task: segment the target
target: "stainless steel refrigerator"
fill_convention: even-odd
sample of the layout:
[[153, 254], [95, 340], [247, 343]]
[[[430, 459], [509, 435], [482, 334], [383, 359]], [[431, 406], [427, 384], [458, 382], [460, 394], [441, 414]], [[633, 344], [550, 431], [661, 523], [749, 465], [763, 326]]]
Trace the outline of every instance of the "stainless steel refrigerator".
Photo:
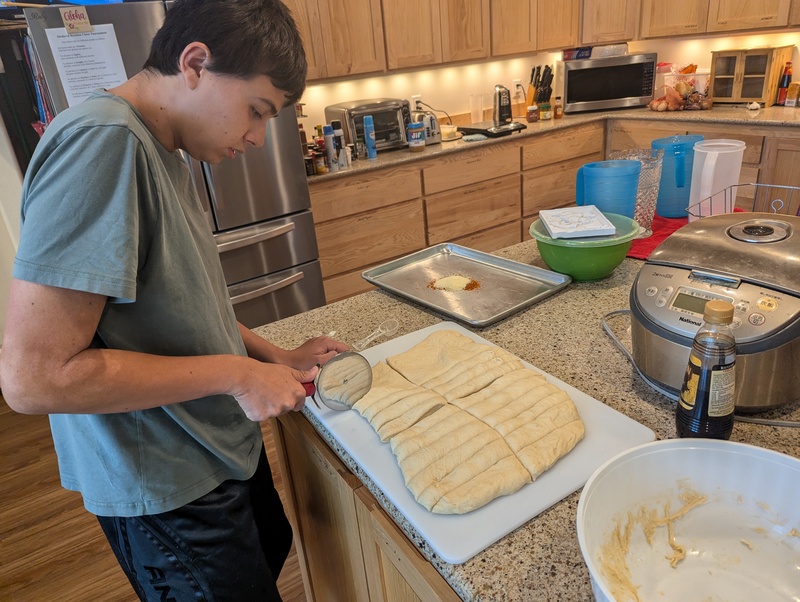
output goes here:
[[[213, 166], [187, 157], [198, 194], [206, 210], [209, 226], [216, 240], [224, 273], [237, 317], [244, 325], [251, 328], [324, 305], [325, 301], [316, 240], [298, 126], [294, 111], [288, 107], [268, 122], [264, 146]], [[138, 72], [146, 60], [151, 40], [162, 23], [169, 3], [146, 1], [83, 7], [94, 30], [92, 39], [69, 38], [61, 11], [55, 6], [25, 9], [33, 50], [41, 67], [41, 78], [36, 87], [54, 115], [77, 102], [94, 88], [112, 85]]]

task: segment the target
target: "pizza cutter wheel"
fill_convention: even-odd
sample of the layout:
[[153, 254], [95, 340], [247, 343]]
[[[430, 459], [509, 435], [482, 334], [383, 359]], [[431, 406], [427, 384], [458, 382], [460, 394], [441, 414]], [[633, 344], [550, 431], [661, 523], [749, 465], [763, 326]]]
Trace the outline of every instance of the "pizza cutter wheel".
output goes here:
[[304, 383], [307, 395], [312, 398], [317, 407], [321, 407], [320, 402], [327, 407], [336, 411], [343, 411], [348, 410], [370, 390], [372, 382], [372, 369], [368, 360], [358, 353], [349, 351], [338, 354], [321, 367], [314, 382]]

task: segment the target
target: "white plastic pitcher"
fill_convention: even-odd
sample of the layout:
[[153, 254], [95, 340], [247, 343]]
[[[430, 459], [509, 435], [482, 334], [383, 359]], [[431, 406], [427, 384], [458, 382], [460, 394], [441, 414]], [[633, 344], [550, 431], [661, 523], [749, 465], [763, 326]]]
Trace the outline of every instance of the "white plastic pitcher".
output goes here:
[[695, 142], [691, 185], [689, 198], [688, 217], [689, 223], [701, 217], [732, 212], [735, 205], [736, 193], [736, 184], [738, 184], [745, 145], [743, 141], [724, 139], [712, 139]]

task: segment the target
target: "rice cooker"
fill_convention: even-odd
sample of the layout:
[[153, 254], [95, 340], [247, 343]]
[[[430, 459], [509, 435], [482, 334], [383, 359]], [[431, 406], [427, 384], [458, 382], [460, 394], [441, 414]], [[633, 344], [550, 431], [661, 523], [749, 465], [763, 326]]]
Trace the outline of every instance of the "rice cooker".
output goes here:
[[704, 305], [708, 300], [722, 299], [735, 305], [733, 331], [737, 342], [736, 383], [736, 412], [744, 413], [768, 410], [800, 399], [800, 216], [737, 212], [703, 218], [683, 226], [658, 246], [637, 275], [630, 293], [632, 354], [636, 365], [645, 376], [672, 393], [680, 391], [693, 339], [702, 322]]

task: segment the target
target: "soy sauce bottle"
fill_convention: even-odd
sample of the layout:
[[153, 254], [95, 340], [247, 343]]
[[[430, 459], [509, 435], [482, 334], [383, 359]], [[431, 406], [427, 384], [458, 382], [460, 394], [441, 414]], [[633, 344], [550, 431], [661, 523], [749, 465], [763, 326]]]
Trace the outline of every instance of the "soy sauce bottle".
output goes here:
[[735, 398], [735, 373], [736, 343], [730, 327], [733, 317], [734, 309], [731, 303], [720, 300], [711, 300], [706, 303], [704, 311], [704, 322], [694, 338], [676, 412], [676, 423], [678, 436], [684, 438], [698, 438], [729, 439], [733, 429]]

